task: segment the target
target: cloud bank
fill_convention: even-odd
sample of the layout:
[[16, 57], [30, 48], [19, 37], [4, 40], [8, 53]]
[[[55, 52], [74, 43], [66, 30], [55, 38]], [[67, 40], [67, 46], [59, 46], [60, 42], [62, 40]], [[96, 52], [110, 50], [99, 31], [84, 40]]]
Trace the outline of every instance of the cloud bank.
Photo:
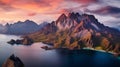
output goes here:
[[[114, 24], [114, 26], [117, 26], [117, 24], [120, 24], [119, 22], [120, 22], [119, 18], [120, 18], [120, 7], [119, 6], [120, 1], [119, 0], [0, 0], [0, 13], [1, 15], [0, 15], [0, 23], [3, 23], [4, 24], [5, 22], [3, 23], [2, 21], [6, 21], [6, 23], [10, 21], [13, 21], [13, 22], [19, 21], [20, 20], [24, 21], [24, 20], [29, 19], [36, 21], [37, 23], [40, 23], [44, 21], [48, 21], [51, 22], [52, 20], [56, 20], [57, 17], [62, 13], [72, 12], [73, 10], [74, 12], [80, 12], [80, 13], [89, 13], [89, 14], [94, 14], [98, 19], [101, 22], [102, 21], [102, 23], [107, 24], [112, 26]], [[115, 25], [114, 22], [117, 22], [117, 24]], [[114, 21], [110, 22], [112, 18], [112, 20], [114, 20]], [[105, 18], [104, 17], [105, 17]], [[100, 20], [99, 19], [100, 19]], [[113, 22], [113, 23], [112, 22]]]

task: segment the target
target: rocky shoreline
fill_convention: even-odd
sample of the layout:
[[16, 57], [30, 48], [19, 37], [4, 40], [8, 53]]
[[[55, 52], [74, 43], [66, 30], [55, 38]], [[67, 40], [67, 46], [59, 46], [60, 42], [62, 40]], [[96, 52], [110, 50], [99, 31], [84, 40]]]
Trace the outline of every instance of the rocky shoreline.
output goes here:
[[[120, 56], [120, 54], [115, 52], [102, 50], [103, 49], [99, 50], [94, 48], [85, 47], [81, 49], [84, 50], [90, 50], [95, 51], [108, 53], [113, 55], [117, 57]], [[47, 50], [60, 49], [61, 49], [74, 50], [82, 50], [80, 49], [75, 49], [63, 48], [58, 48], [45, 46], [43, 46], [40, 48]]]

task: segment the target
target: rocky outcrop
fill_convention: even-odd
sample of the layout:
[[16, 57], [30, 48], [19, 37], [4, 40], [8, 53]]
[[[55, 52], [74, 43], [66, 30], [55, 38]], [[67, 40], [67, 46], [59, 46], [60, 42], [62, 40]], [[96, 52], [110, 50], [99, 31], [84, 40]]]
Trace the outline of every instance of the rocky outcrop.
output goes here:
[[3, 67], [24, 67], [24, 65], [22, 61], [17, 57], [14, 56], [14, 54], [12, 55], [6, 60], [2, 66]]
[[32, 39], [28, 37], [24, 37], [23, 39], [19, 40], [20, 39], [14, 40], [12, 39], [8, 42], [6, 42], [12, 45], [16, 44], [19, 45], [19, 44], [24, 45], [29, 45], [33, 44], [33, 40]]
[[6, 43], [8, 43], [12, 45], [13, 45], [17, 42], [13, 39], [11, 39], [11, 40]]
[[34, 42], [33, 41], [32, 39], [28, 37], [24, 37], [23, 41], [22, 39], [22, 44], [25, 45], [30, 45]]

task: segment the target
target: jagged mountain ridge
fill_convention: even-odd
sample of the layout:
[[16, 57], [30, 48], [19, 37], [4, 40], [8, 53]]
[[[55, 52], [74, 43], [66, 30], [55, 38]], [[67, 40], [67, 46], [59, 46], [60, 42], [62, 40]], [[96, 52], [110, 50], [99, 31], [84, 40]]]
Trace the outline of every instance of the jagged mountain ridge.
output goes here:
[[81, 24], [82, 24], [83, 27], [90, 30], [90, 29], [94, 30], [98, 32], [103, 32], [104, 34], [106, 30], [108, 34], [109, 32], [113, 34], [117, 34], [115, 33], [119, 34], [119, 31], [117, 29], [111, 28], [107, 26], [105, 26], [99, 22], [98, 21], [93, 15], [84, 14], [80, 15], [79, 13], [69, 13], [69, 15], [67, 16], [64, 14], [62, 14], [55, 22], [54, 20], [51, 24], [47, 24], [49, 25], [43, 28], [45, 28], [50, 26], [50, 25], [54, 27], [54, 26], [57, 27], [58, 30], [61, 30], [70, 29], [74, 27], [74, 29], [76, 25], [77, 26]]
[[54, 21], [51, 23], [47, 25], [41, 30], [33, 34], [29, 35], [29, 37], [33, 39], [35, 41], [39, 41], [47, 43], [51, 43], [55, 45], [53, 46], [57, 48], [63, 47], [72, 49], [77, 48], [90, 47], [94, 48], [98, 48], [98, 47], [105, 50], [119, 52], [120, 48], [120, 32], [117, 30], [113, 28], [111, 28], [102, 24], [99, 22], [98, 21], [93, 15], [84, 14], [80, 15], [81, 14], [77, 13], [71, 12], [73, 13], [69, 13], [67, 17], [65, 14], [63, 14], [55, 21]]
[[36, 22], [29, 20], [27, 20], [23, 22], [21, 21], [19, 21], [13, 24], [10, 24], [8, 22], [5, 26], [1, 25], [0, 28], [1, 26], [0, 33], [6, 34], [10, 34], [15, 35], [13, 34], [18, 35], [24, 35], [29, 34], [35, 32], [39, 30], [48, 23], [46, 22], [47, 23], [43, 23], [39, 25], [35, 23]]

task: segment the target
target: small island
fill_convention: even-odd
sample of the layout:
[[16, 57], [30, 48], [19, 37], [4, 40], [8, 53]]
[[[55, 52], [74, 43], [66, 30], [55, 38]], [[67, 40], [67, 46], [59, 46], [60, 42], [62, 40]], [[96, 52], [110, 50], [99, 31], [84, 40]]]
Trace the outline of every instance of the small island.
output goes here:
[[33, 44], [33, 40], [28, 37], [24, 37], [23, 39], [16, 39], [18, 40], [11, 39], [11, 40], [6, 43], [8, 43], [12, 45], [17, 44], [29, 45]]
[[14, 54], [12, 55], [6, 60], [2, 66], [3, 67], [24, 67], [24, 65], [22, 61], [17, 57], [16, 58]]

